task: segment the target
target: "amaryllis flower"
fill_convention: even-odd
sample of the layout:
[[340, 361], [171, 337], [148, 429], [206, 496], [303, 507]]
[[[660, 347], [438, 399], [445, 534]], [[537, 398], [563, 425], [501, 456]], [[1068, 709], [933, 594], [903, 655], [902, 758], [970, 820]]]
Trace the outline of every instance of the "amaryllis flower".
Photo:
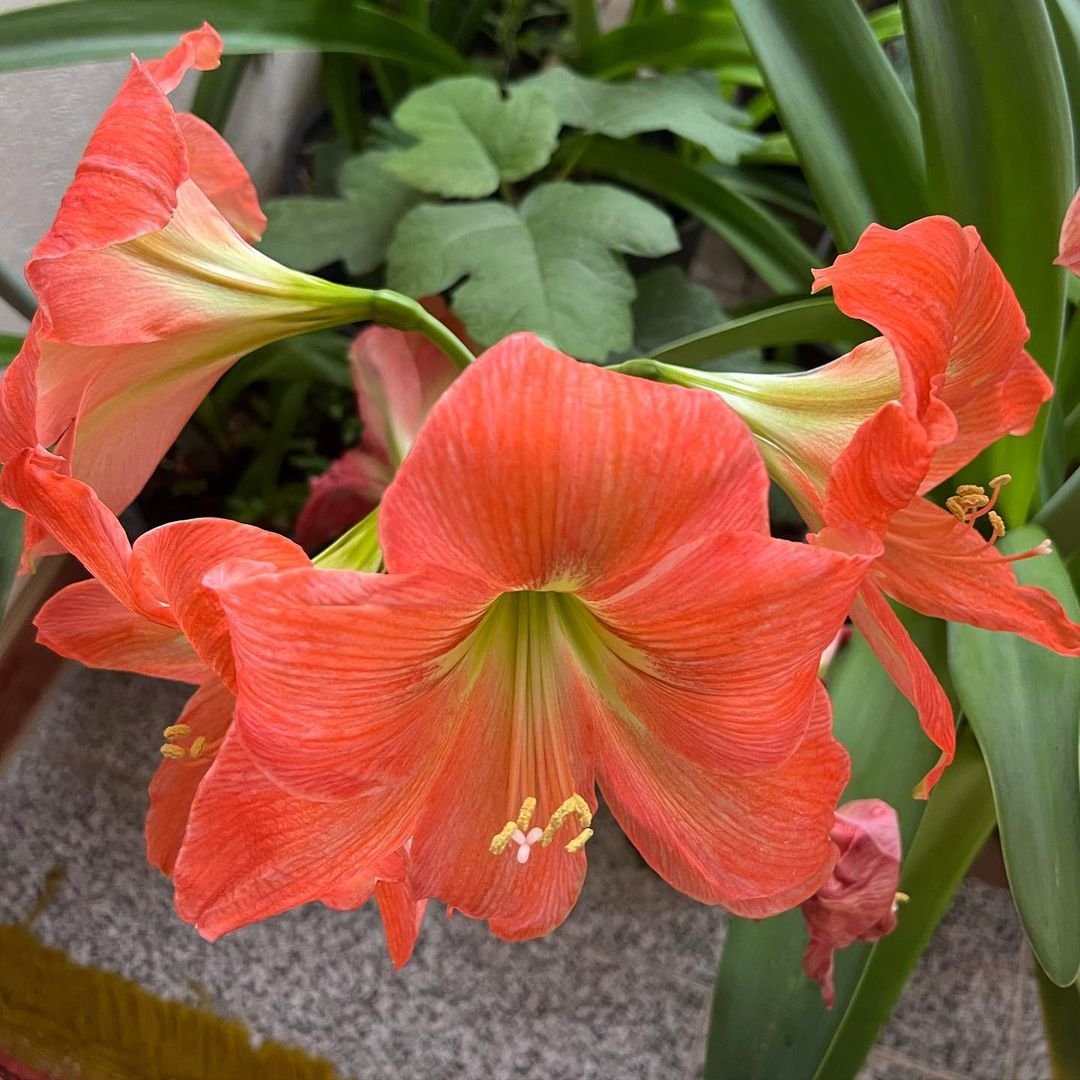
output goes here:
[[[22, 451], [0, 471], [0, 500], [35, 516], [95, 577], [66, 587], [44, 605], [35, 621], [39, 641], [61, 655], [93, 667], [129, 671], [198, 685], [178, 719], [163, 729], [162, 761], [151, 784], [146, 834], [149, 861], [171, 875], [186, 831], [191, 804], [216, 757], [227, 748], [233, 761], [245, 756], [233, 727], [235, 675], [225, 619], [216, 595], [201, 582], [223, 560], [261, 572], [311, 566], [301, 549], [284, 537], [231, 521], [203, 519], [168, 524], [144, 534], [131, 546], [117, 520], [86, 484], [57, 472], [58, 459], [42, 452]], [[293, 883], [286, 895], [274, 887], [277, 851], [242, 842], [243, 857], [230, 866], [243, 890], [258, 882], [259, 892], [245, 894], [245, 920], [208, 918], [202, 932], [213, 938], [244, 923], [316, 899], [336, 908], [353, 908], [374, 894], [383, 916], [391, 959], [400, 967], [413, 951], [422, 910], [407, 886], [405, 852], [392, 851], [365, 865], [323, 859], [324, 805], [287, 794], [257, 773], [249, 775], [243, 796], [251, 805], [278, 806], [281, 815], [308, 822], [307, 874], [300, 889]]]
[[220, 567], [210, 577], [228, 614], [237, 669], [237, 723], [250, 759], [246, 773], [222, 751], [196, 797], [175, 873], [178, 911], [198, 925], [235, 897], [237, 842], [278, 845], [284, 874], [306, 875], [291, 859], [292, 846], [308, 844], [307, 827], [243, 799], [244, 784], [264, 772], [289, 791], [339, 809], [339, 826], [321, 838], [326, 851], [359, 863], [408, 843], [413, 893], [439, 899], [511, 940], [544, 934], [565, 919], [582, 887], [599, 783], [613, 814], [647, 861], [677, 889], [745, 915], [764, 916], [794, 906], [827, 880], [836, 854], [828, 833], [848, 769], [846, 754], [830, 733], [830, 709], [816, 676], [821, 653], [835, 634], [868, 562], [857, 529], [824, 538], [838, 549], [776, 541], [768, 536], [766, 474], [745, 424], [715, 396], [665, 387], [577, 363], [523, 333], [498, 344], [467, 370], [436, 403], [380, 506], [380, 530], [387, 575], [301, 569], [256, 575]]
[[786, 376], [693, 372], [656, 364], [662, 379], [714, 389], [751, 425], [772, 475], [789, 494], [812, 529], [855, 522], [875, 530], [884, 538], [884, 551], [865, 580], [850, 614], [900, 689], [914, 703], [927, 734], [943, 750], [941, 759], [919, 788], [924, 795], [953, 756], [955, 737], [951, 708], [944, 690], [888, 603], [886, 595], [929, 616], [1016, 633], [1064, 654], [1080, 654], [1080, 631], [1049, 592], [1017, 584], [1010, 562], [1046, 551], [1045, 547], [1005, 557], [994, 546], [1006, 526], [995, 508], [997, 493], [1010, 477], [998, 476], [981, 485], [963, 485], [943, 509], [924, 496], [1002, 436], [1028, 433], [1053, 386], [1024, 348], [1029, 333], [1015, 296], [974, 229], [934, 216], [895, 231], [870, 225], [854, 250], [816, 274], [815, 289], [831, 286], [841, 311], [877, 326], [884, 335], [813, 371]]
[[[247, 173], [223, 139], [199, 118], [174, 112], [167, 96], [191, 66], [205, 70], [218, 65], [222, 41], [208, 25], [187, 34], [165, 58], [145, 64], [137, 61], [94, 132], [50, 230], [34, 250], [25, 272], [40, 305], [25, 345], [0, 384], [0, 462], [34, 446], [55, 447], [69, 473], [91, 484], [108, 507], [119, 512], [132, 500], [205, 394], [238, 356], [271, 340], [365, 316], [361, 293], [289, 270], [260, 254], [248, 241], [259, 237], [265, 222]], [[50, 549], [37, 522], [30, 521], [27, 547], [40, 553]]]
[[[363, 427], [360, 446], [345, 452], [326, 472], [310, 481], [311, 493], [298, 518], [295, 531], [298, 542], [308, 551], [316, 551], [367, 515], [376, 506], [416, 436], [429, 409], [458, 373], [458, 367], [423, 334], [373, 326], [360, 331], [350, 348], [350, 367]], [[420, 303], [466, 342], [465, 330], [441, 297], [430, 297]]]
[[823, 999], [830, 1009], [835, 1002], [835, 991], [833, 981], [834, 953], [858, 941], [872, 942], [895, 929], [901, 858], [899, 825], [895, 810], [880, 799], [850, 801], [838, 809], [832, 837], [839, 850], [839, 858], [828, 881], [801, 906], [809, 934], [809, 942], [804, 957], [805, 974], [820, 984]]

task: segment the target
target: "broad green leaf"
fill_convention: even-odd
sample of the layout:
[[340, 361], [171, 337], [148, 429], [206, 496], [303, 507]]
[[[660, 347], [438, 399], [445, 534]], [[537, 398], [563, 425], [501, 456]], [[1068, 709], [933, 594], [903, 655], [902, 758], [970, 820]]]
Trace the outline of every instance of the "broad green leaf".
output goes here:
[[530, 176], [547, 164], [556, 146], [559, 124], [553, 108], [540, 90], [523, 87], [504, 100], [497, 82], [479, 77], [467, 76], [436, 82], [413, 92], [393, 111], [394, 124], [419, 140], [414, 146], [391, 153], [384, 166], [415, 189], [454, 198], [479, 198], [495, 192], [502, 181], [515, 181]]
[[747, 348], [760, 348], [816, 342], [859, 342], [872, 333], [865, 323], [850, 319], [838, 310], [830, 297], [826, 296], [779, 304], [732, 319], [722, 324], [667, 344], [651, 353], [655, 359], [685, 367], [700, 367], [719, 357]]
[[[1073, 193], [1074, 152], [1067, 91], [1044, 0], [981, 0], [977, 3], [958, 3], [953, 0], [905, 0], [907, 35], [922, 121], [932, 209], [976, 227], [1015, 290], [1032, 334], [1027, 348], [1052, 377], [1057, 369], [1065, 308], [1066, 271], [1053, 266], [1063, 215]], [[1020, 525], [1026, 518], [1036, 486], [1044, 423], [1022, 441], [1010, 438], [998, 443], [970, 472], [974, 479], [1009, 472], [1015, 480], [1001, 495], [1007, 518]]]
[[[726, 314], [714, 293], [706, 287], [690, 280], [679, 266], [669, 265], [655, 269], [637, 279], [637, 298], [633, 305], [634, 333], [634, 356], [650, 355], [662, 350], [665, 345], [721, 323], [726, 319]], [[732, 370], [760, 370], [762, 363], [760, 350], [744, 348], [725, 358]]]
[[1056, 551], [1066, 560], [1080, 551], [1080, 470], [1076, 470], [1041, 509], [1033, 520], [1048, 533], [1053, 542]]
[[878, 222], [891, 226], [903, 225], [925, 213], [925, 179], [915, 111], [855, 0], [731, 0], [764, 75], [769, 92], [840, 250], [850, 249], [868, 223]]
[[[802, 955], [808, 941], [804, 922], [798, 910], [759, 922], [731, 920], [715, 988], [706, 1073], [708, 1080], [738, 1077], [742, 1080], [811, 1080], [828, 1047], [869, 958], [872, 946], [859, 942], [837, 954], [835, 974], [837, 1001], [832, 1012], [823, 1006], [819, 988], [802, 973]], [[898, 810], [905, 853], [915, 836], [926, 804], [912, 799], [911, 790], [938, 757], [938, 751], [921, 732], [915, 712], [890, 679], [862, 637], [858, 635], [836, 660], [828, 682], [834, 710], [834, 732], [852, 754], [852, 778], [842, 799], [882, 798]], [[943, 624], [914, 616], [911, 622], [919, 644], [941, 667], [945, 662], [945, 632]]]
[[1040, 968], [1036, 968], [1044, 1027], [1054, 1080], [1070, 1080], [1080, 1075], [1080, 996], [1077, 986], [1061, 987], [1054, 985]]
[[655, 16], [627, 23], [600, 36], [572, 62], [578, 71], [605, 79], [634, 75], [642, 67], [666, 71], [713, 68], [727, 64], [750, 63], [751, 57], [746, 41], [730, 11], [719, 11], [714, 13], [680, 12]]
[[116, 0], [67, 0], [59, 3], [17, 9], [0, 15], [0, 72], [128, 58], [132, 52], [147, 59], [165, 53], [175, 45], [179, 35], [208, 19], [223, 36], [229, 54], [306, 50], [349, 52], [397, 61], [413, 69], [436, 75], [466, 71], [469, 65], [456, 50], [425, 29], [357, 0], [339, 0], [332, 4], [301, 2], [294, 0], [194, 0], [141, 0], [117, 4]]
[[630, 142], [618, 142], [602, 136], [580, 136], [565, 142], [556, 160], [569, 161], [594, 174], [613, 179], [682, 208], [726, 240], [745, 261], [778, 293], [806, 293], [811, 281], [810, 269], [818, 260], [788, 225], [726, 184], [721, 178], [709, 175], [666, 152]]
[[[938, 783], [928, 803], [902, 869], [900, 889], [911, 898], [903, 907], [897, 928], [875, 944], [846, 1010], [841, 1013], [827, 1052], [814, 1075], [814, 1080], [854, 1080], [936, 929], [973, 860], [985, 844], [995, 824], [993, 800], [985, 766], [970, 728], [964, 727], [958, 737], [956, 757]], [[834, 1011], [841, 1011], [839, 999]]]
[[24, 515], [19, 511], [0, 504], [0, 622], [2, 620], [7, 601], [18, 570], [22, 546], [23, 535]]
[[418, 206], [400, 224], [389, 252], [388, 279], [390, 287], [416, 297], [441, 292], [465, 277], [469, 278], [455, 290], [453, 306], [474, 339], [488, 344], [515, 330], [530, 330], [548, 338], [570, 354], [585, 360], [602, 360], [610, 352], [628, 348], [632, 341], [631, 305], [635, 294], [634, 282], [618, 253], [656, 257], [678, 249], [678, 240], [668, 215], [637, 196], [610, 186], [558, 182], [535, 187], [517, 208], [489, 201], [468, 205]]
[[[1051, 980], [1060, 987], [1072, 984], [1080, 973], [1080, 762], [1077, 755], [1080, 726], [1080, 663], [1010, 634], [954, 624], [950, 629], [950, 665], [961, 703], [982, 749], [992, 783], [1004, 857], [1013, 896], [1036, 957]], [[1015, 563], [1016, 575], [1023, 584], [1045, 588], [1057, 596], [1072, 619], [1080, 618], [1080, 608], [1065, 569], [1056, 553]], [[1045, 535], [1032, 525], [1009, 536], [1008, 547], [1018, 552], [1031, 548]]]
[[704, 147], [720, 162], [734, 164], [743, 152], [757, 147], [759, 138], [744, 129], [746, 116], [727, 103], [720, 94], [716, 79], [707, 73], [687, 73], [634, 79], [617, 83], [605, 83], [579, 75], [564, 67], [554, 67], [521, 85], [539, 89], [551, 104], [560, 122], [564, 125], [621, 139], [645, 132], [668, 130]]
[[388, 152], [372, 151], [350, 159], [342, 168], [339, 182], [342, 198], [289, 196], [272, 200], [266, 206], [268, 225], [261, 246], [264, 253], [288, 266], [304, 271], [314, 271], [341, 260], [350, 273], [357, 276], [370, 272], [383, 262], [394, 231], [403, 216], [424, 197], [384, 168]]

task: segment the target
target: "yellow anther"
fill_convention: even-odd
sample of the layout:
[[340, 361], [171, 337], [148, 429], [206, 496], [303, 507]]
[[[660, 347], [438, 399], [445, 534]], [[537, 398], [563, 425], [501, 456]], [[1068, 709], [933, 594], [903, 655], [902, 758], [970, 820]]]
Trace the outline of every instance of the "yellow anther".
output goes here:
[[535, 797], [529, 796], [522, 803], [516, 823], [516, 827], [526, 833], [536, 808], [537, 802]]
[[509, 842], [512, 835], [517, 828], [517, 821], [508, 821], [501, 831], [493, 837], [489, 849], [492, 855], [501, 855], [505, 850]]
[[585, 829], [591, 824], [592, 816], [589, 806], [579, 794], [574, 793], [562, 803], [552, 816], [545, 829], [541, 841], [542, 846], [549, 846], [553, 840], [555, 835], [569, 816], [574, 813], [577, 817], [581, 828]]
[[566, 852], [573, 854], [582, 850], [587, 842], [594, 834], [592, 828], [586, 828], [565, 845]]
[[1012, 478], [1010, 474], [1001, 474], [990, 480], [989, 485], [991, 489], [995, 490], [1000, 487], [1004, 486], [1010, 482]]
[[900, 904], [910, 902], [910, 897], [906, 892], [897, 891], [894, 896], [894, 902]]
[[985, 490], [981, 485], [967, 484], [960, 484], [956, 490], [956, 495], [961, 497], [974, 495], [985, 496]]
[[946, 500], [945, 505], [946, 509], [958, 520], [962, 522], [966, 521], [966, 511], [959, 496], [953, 495]]
[[165, 757], [177, 760], [185, 758], [187, 753], [183, 748], [167, 742], [160, 747], [160, 753]]
[[196, 759], [200, 758], [205, 748], [206, 740], [204, 736], [198, 736], [191, 745], [189, 752], [191, 758]]
[[180, 723], [169, 726], [165, 728], [163, 734], [166, 740], [171, 741], [177, 738], [185, 737], [191, 734], [191, 727], [186, 724]]
[[1001, 516], [995, 511], [988, 512], [988, 519], [992, 528], [994, 538], [1002, 538], [1006, 533], [1006, 529], [1005, 524]]

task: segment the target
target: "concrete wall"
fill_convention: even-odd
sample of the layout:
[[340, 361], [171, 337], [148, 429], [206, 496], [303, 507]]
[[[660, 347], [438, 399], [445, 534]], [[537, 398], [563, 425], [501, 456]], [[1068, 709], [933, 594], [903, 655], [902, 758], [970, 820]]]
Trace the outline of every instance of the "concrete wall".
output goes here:
[[[21, 268], [40, 236], [46, 231], [93, 127], [115, 93], [128, 67], [127, 61], [0, 74], [0, 258], [11, 267]], [[226, 134], [265, 196], [277, 189], [283, 147], [313, 97], [317, 73], [316, 57], [303, 54], [282, 54], [262, 59], [245, 76]], [[21, 318], [0, 301], [0, 331], [21, 332], [26, 324]], [[179, 110], [189, 106], [196, 81], [194, 72], [171, 97]], [[28, 6], [24, 0], [0, 0], [0, 12]]]

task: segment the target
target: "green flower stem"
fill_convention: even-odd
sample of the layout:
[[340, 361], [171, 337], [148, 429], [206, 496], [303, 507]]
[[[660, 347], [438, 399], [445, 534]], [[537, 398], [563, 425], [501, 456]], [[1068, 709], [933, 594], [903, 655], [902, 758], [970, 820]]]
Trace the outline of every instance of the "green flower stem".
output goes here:
[[5, 264], [0, 261], [0, 300], [4, 301], [19, 314], [28, 320], [33, 319], [37, 306], [36, 300], [21, 276]]
[[453, 332], [415, 300], [390, 290], [354, 290], [366, 293], [370, 304], [370, 313], [365, 316], [375, 322], [400, 330], [420, 332], [445, 353], [462, 372], [475, 360], [474, 355]]

